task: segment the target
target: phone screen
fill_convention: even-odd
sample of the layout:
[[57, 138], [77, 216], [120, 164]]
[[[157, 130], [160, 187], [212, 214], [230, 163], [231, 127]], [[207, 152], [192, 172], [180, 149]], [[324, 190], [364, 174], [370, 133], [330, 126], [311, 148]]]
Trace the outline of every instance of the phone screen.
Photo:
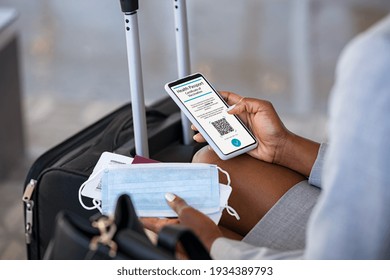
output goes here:
[[256, 140], [254, 137], [236, 116], [226, 113], [228, 106], [223, 99], [212, 87], [201, 74], [195, 74], [189, 78], [177, 81], [169, 84], [170, 89], [172, 90], [181, 102], [207, 133], [211, 139], [219, 148], [223, 154], [228, 155], [234, 152], [255, 144]]

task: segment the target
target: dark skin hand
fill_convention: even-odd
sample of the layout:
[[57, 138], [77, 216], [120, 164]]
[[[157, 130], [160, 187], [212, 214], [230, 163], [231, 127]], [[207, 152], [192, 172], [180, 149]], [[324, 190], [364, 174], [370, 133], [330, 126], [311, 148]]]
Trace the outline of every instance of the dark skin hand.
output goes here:
[[141, 220], [145, 228], [157, 233], [165, 226], [169, 224], [175, 224], [179, 223], [184, 226], [188, 227], [190, 229], [197, 235], [208, 251], [210, 251], [212, 243], [218, 238], [223, 236], [218, 226], [207, 216], [195, 209], [191, 207], [181, 198], [173, 194], [167, 194], [166, 196], [168, 205], [178, 214], [178, 218], [176, 219], [143, 218]]
[[[236, 114], [252, 132], [259, 142], [258, 148], [248, 152], [250, 156], [263, 161], [280, 165], [291, 169], [307, 177], [309, 175], [317, 155], [320, 144], [310, 140], [299, 136], [291, 132], [286, 128], [272, 105], [269, 101], [253, 98], [243, 97], [234, 93], [221, 90], [220, 94], [226, 101], [230, 107], [229, 114]], [[198, 142], [206, 142], [202, 135], [199, 133], [194, 136], [194, 140]], [[197, 130], [193, 125], [192, 129]]]

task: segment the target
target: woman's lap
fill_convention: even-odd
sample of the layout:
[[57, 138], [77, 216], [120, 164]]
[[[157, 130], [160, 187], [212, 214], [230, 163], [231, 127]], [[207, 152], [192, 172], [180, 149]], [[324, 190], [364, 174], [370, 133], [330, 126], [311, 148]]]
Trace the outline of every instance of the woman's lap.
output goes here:
[[242, 241], [255, 246], [284, 250], [290, 250], [303, 249], [305, 246], [305, 240], [307, 223], [310, 215], [320, 193], [320, 189], [309, 184], [307, 179], [296, 184], [279, 199], [275, 204], [253, 228], [244, 238]]

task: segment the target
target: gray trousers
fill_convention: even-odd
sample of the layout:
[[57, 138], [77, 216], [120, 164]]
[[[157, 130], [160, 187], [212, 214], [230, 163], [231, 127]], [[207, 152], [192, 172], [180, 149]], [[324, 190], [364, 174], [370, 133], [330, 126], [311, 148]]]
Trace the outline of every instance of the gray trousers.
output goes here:
[[312, 210], [320, 193], [320, 189], [311, 185], [305, 180], [292, 187], [270, 210], [255, 226], [244, 238], [243, 241], [249, 244], [259, 247], [265, 247], [280, 250], [295, 250], [304, 249], [305, 245], [307, 223]]

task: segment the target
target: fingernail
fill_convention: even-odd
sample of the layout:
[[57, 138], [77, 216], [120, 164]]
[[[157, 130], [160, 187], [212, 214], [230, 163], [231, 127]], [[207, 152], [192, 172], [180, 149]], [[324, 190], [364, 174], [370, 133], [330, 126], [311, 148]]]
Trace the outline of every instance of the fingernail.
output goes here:
[[176, 197], [174, 194], [170, 193], [166, 193], [165, 196], [165, 197], [168, 202], [172, 202]]
[[226, 112], [228, 112], [235, 108], [236, 104], [235, 104], [231, 106], [226, 109]]

